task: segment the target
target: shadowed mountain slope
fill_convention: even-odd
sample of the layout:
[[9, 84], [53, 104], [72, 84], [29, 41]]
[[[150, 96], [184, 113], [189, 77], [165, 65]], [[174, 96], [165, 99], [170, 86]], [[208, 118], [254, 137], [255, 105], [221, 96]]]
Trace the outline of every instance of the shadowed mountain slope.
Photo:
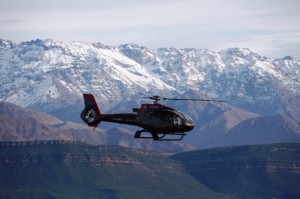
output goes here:
[[51, 140], [66, 140], [86, 142], [87, 143], [97, 145], [107, 144], [112, 145], [117, 145], [129, 147], [164, 152], [178, 152], [195, 149], [195, 147], [178, 142], [155, 142], [149, 139], [145, 140], [133, 139], [134, 133], [125, 129], [119, 128], [114, 128], [106, 131], [99, 128], [93, 129], [78, 123], [62, 121], [48, 114], [19, 107], [15, 105], [5, 102], [0, 102], [0, 141], [20, 141]]

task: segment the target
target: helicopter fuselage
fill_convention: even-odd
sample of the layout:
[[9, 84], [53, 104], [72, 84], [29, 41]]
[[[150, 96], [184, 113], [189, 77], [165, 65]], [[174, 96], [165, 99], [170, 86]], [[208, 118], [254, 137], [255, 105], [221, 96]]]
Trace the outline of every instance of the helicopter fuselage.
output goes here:
[[[175, 110], [169, 107], [164, 106], [156, 103], [154, 107], [153, 104], [143, 104], [137, 113], [109, 114], [101, 114], [99, 119], [102, 121], [117, 123], [138, 126], [145, 129], [149, 132], [165, 134], [166, 133], [178, 133], [191, 131], [194, 127], [192, 119], [184, 113]], [[149, 107], [146, 110], [145, 107]]]
[[154, 140], [158, 140], [162, 137], [159, 137], [158, 134], [163, 134], [163, 137], [167, 134], [180, 135], [184, 136], [186, 132], [190, 131], [194, 128], [194, 124], [191, 118], [186, 114], [178, 111], [174, 109], [157, 103], [153, 104], [142, 104], [140, 108], [133, 108], [133, 113], [109, 114], [101, 114], [100, 110], [99, 110], [93, 95], [89, 94], [84, 94], [85, 105], [85, 109], [82, 111], [81, 116], [82, 120], [92, 127], [97, 127], [99, 123], [103, 121], [108, 122], [131, 125], [138, 126], [142, 128], [142, 130], [136, 132], [135, 138], [149, 138], [140, 136], [142, 132], [147, 132], [151, 133]]

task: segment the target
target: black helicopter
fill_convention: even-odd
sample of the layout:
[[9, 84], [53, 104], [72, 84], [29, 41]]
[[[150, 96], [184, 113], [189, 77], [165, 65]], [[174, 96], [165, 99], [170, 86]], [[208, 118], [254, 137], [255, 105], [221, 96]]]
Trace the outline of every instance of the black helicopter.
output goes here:
[[[206, 99], [193, 99], [171, 98], [162, 98], [159, 96], [143, 97], [153, 100], [154, 104], [142, 104], [140, 108], [133, 108], [133, 113], [107, 114], [102, 114], [99, 109], [96, 102], [95, 97], [91, 94], [83, 94], [85, 107], [80, 116], [83, 121], [88, 124], [88, 126], [96, 128], [101, 121], [116, 123], [138, 126], [143, 129], [135, 132], [134, 138], [152, 138], [153, 140], [170, 141], [179, 141], [183, 139], [187, 132], [191, 131], [194, 127], [194, 123], [192, 119], [185, 113], [176, 110], [158, 103], [161, 100], [183, 100], [206, 101], [210, 101], [225, 102], [221, 101]], [[164, 137], [167, 135], [177, 136], [175, 138], [167, 139]], [[151, 136], [141, 136], [145, 132], [150, 133]]]

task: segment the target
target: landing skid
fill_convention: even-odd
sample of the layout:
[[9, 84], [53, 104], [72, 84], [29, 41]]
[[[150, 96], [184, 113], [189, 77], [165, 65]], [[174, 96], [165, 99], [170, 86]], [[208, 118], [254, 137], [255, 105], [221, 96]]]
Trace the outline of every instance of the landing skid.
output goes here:
[[[134, 138], [151, 139], [155, 140], [156, 141], [179, 141], [183, 139], [183, 137], [187, 134], [183, 133], [177, 133], [163, 134], [160, 136], [156, 133], [150, 132], [146, 130], [139, 130], [138, 132], [137, 130], [134, 136]], [[181, 136], [178, 138], [173, 138], [175, 139], [167, 138], [163, 138], [167, 135], [177, 136]], [[151, 136], [142, 136], [143, 131], [144, 132], [146, 132], [151, 134]]]

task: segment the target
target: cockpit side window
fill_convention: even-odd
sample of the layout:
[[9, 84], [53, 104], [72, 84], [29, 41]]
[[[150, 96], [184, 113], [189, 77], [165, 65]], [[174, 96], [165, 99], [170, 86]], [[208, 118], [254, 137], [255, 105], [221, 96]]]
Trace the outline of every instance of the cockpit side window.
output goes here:
[[153, 116], [157, 118], [162, 121], [167, 122], [171, 122], [172, 120], [170, 115], [169, 112], [165, 111], [155, 111], [154, 113], [153, 111]]

